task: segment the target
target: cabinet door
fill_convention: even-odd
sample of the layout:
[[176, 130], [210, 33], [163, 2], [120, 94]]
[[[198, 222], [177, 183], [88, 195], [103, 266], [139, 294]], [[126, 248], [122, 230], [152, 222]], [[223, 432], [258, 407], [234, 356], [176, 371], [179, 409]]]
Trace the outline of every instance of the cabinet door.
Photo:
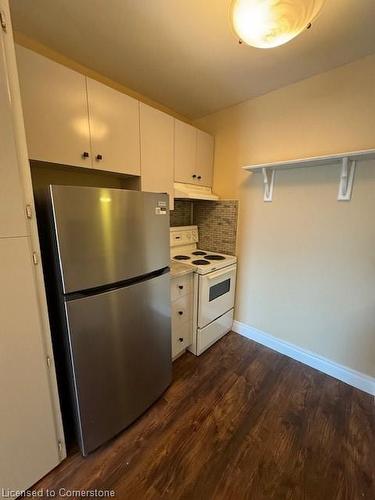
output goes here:
[[197, 144], [196, 167], [196, 171], [198, 183], [204, 186], [212, 186], [213, 166], [214, 144], [214, 138], [209, 134], [200, 130], [197, 130]]
[[25, 237], [0, 239], [0, 316], [1, 320], [0, 335], [0, 388], [1, 400], [0, 423], [0, 486], [6, 489], [23, 489], [29, 487], [59, 463], [58, 447], [49, 381], [48, 368], [43, 346], [41, 322], [39, 312], [29, 238]]
[[13, 127], [11, 105], [6, 68], [5, 51], [3, 36], [1, 31], [0, 36], [0, 108], [1, 112], [0, 127], [0, 201], [1, 205], [0, 214], [0, 237], [10, 237], [26, 235], [27, 231], [24, 202], [20, 179]]
[[141, 179], [142, 191], [159, 192], [165, 192], [169, 194], [170, 200], [170, 209], [173, 209], [173, 204], [174, 200], [173, 196], [174, 192], [173, 184], [174, 180], [174, 119], [170, 116], [145, 104], [140, 103], [140, 129], [141, 151]]
[[91, 166], [91, 159], [87, 156], [90, 152], [90, 144], [87, 103], [86, 85], [84, 76], [50, 60], [28, 49], [17, 46], [17, 58], [24, 116], [29, 155], [32, 159], [76, 166], [87, 167]]
[[93, 167], [103, 170], [135, 175], [140, 175], [140, 151], [139, 128], [139, 101], [91, 79], [87, 78], [88, 103], [89, 109], [91, 139], [93, 159]]
[[175, 119], [175, 181], [183, 183], [193, 183], [196, 179], [197, 175], [195, 171], [196, 165], [196, 129], [190, 125]]

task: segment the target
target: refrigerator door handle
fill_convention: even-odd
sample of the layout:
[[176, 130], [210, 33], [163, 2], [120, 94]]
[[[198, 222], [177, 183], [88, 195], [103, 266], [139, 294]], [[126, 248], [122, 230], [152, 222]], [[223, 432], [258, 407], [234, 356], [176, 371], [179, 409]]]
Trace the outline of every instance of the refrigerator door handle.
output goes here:
[[81, 298], [93, 296], [121, 288], [125, 288], [133, 285], [139, 283], [143, 282], [156, 277], [161, 276], [164, 274], [169, 273], [170, 269], [169, 267], [165, 267], [147, 274], [133, 278], [132, 278], [114, 283], [76, 292], [69, 293], [64, 296], [66, 301], [76, 300]]

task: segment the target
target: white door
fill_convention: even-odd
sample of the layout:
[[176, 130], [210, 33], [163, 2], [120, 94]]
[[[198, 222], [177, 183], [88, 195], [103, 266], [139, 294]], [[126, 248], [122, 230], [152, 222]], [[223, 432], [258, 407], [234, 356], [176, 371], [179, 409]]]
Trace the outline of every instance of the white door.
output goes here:
[[93, 167], [98, 169], [126, 174], [140, 175], [140, 150], [139, 127], [139, 102], [135, 99], [87, 77], [87, 87], [93, 162]]
[[[0, 488], [22, 490], [29, 487], [55, 467], [66, 456], [62, 439], [58, 406], [54, 398], [56, 391], [54, 367], [50, 344], [42, 324], [42, 305], [38, 298], [37, 277], [32, 258], [31, 237], [18, 235], [29, 231], [21, 220], [21, 212], [25, 221], [23, 193], [24, 184], [20, 182], [19, 173], [21, 166], [15, 153], [16, 135], [14, 131], [14, 123], [23, 121], [15, 114], [19, 99], [12, 31], [7, 0], [0, 0], [0, 8], [7, 30], [0, 28], [1, 49], [0, 54], [1, 149], [0, 154], [0, 213], [10, 218], [5, 225], [1, 217], [0, 250], [0, 396]], [[20, 150], [26, 145], [24, 135], [22, 131], [17, 136], [17, 144], [24, 143], [16, 152], [21, 156]], [[48, 351], [50, 363], [46, 363]], [[6, 189], [1, 189], [4, 181]], [[22, 160], [27, 163], [26, 155]]]
[[196, 165], [196, 169], [197, 179], [198, 183], [204, 186], [212, 186], [213, 168], [214, 146], [214, 137], [211, 135], [203, 131], [197, 129], [197, 144]]
[[91, 166], [86, 84], [84, 76], [50, 60], [28, 49], [17, 46], [17, 59], [29, 156], [32, 159], [69, 165], [85, 167]]
[[0, 37], [0, 108], [1, 112], [0, 125], [0, 201], [1, 205], [0, 212], [0, 237], [6, 237], [23, 236], [27, 234], [27, 230], [25, 214], [25, 205], [23, 199], [23, 195], [17, 162], [16, 146], [13, 137], [13, 129], [10, 94], [6, 69], [4, 38], [2, 34]]
[[197, 129], [179, 120], [175, 120], [175, 173], [174, 177], [176, 182], [187, 183], [195, 183], [197, 179], [196, 166], [196, 135]]
[[29, 237], [1, 238], [0, 241], [0, 385], [1, 402], [0, 411], [0, 485], [4, 488], [21, 489], [29, 487], [59, 463], [57, 436], [50, 392], [47, 360], [43, 348], [42, 329], [37, 302]]
[[141, 179], [142, 191], [157, 192], [165, 192], [169, 194], [170, 200], [170, 209], [173, 209], [174, 201], [173, 194], [174, 190], [173, 186], [174, 178], [174, 120], [171, 116], [140, 102], [140, 129], [141, 151]]

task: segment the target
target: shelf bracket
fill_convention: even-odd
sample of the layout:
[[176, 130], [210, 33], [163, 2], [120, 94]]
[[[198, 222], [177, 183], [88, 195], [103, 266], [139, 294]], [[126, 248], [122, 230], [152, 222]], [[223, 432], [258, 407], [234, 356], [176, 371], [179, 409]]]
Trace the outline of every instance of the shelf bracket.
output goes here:
[[351, 200], [356, 162], [355, 160], [351, 160], [347, 157], [342, 157], [342, 164], [340, 178], [339, 190], [337, 199], [340, 201], [349, 201]]
[[267, 202], [272, 202], [273, 191], [275, 172], [275, 170], [271, 168], [262, 168], [263, 179], [264, 183], [264, 201]]

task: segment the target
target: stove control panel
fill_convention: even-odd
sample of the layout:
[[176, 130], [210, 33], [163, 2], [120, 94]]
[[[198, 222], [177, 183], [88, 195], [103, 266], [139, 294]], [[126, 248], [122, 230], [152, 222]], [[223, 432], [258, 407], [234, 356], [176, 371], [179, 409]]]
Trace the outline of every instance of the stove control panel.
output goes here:
[[181, 226], [177, 227], [170, 227], [170, 247], [179, 246], [194, 244], [198, 242], [198, 230], [197, 226]]

